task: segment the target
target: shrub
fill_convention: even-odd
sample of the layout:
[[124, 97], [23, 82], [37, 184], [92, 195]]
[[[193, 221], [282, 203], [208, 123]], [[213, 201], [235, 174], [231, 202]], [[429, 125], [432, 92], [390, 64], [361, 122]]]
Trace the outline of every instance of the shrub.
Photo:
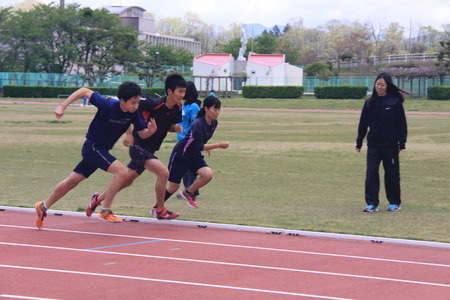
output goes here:
[[304, 89], [302, 86], [243, 86], [242, 90], [242, 94], [244, 98], [285, 98], [283, 99], [290, 98], [299, 98], [303, 95]]
[[450, 87], [448, 86], [431, 86], [427, 88], [428, 99], [431, 100], [450, 100]]
[[315, 86], [314, 91], [315, 97], [319, 99], [361, 99], [367, 95], [368, 87], [364, 86]]
[[[58, 96], [64, 96], [69, 95], [78, 89], [80, 87], [63, 87], [41, 86], [26, 86], [4, 85], [3, 88], [3, 97], [20, 98], [58, 98]], [[143, 88], [143, 97], [152, 97], [156, 98], [164, 95], [164, 88]], [[88, 87], [91, 89], [98, 92], [103, 95], [109, 95], [113, 96], [117, 95], [118, 87]]]

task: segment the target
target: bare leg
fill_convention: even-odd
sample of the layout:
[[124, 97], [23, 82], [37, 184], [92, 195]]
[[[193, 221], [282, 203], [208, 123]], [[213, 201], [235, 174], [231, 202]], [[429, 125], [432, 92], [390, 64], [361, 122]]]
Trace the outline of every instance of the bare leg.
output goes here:
[[155, 185], [155, 190], [158, 210], [162, 210], [165, 206], [165, 194], [167, 182], [168, 180], [169, 172], [167, 168], [160, 160], [156, 159], [148, 159], [145, 163], [145, 168], [155, 174], [157, 178]]
[[87, 178], [83, 175], [75, 172], [72, 172], [68, 177], [56, 185], [55, 189], [53, 191], [48, 198], [44, 202], [44, 204], [47, 209], [49, 208], [60, 199], [73, 189], [82, 181]]

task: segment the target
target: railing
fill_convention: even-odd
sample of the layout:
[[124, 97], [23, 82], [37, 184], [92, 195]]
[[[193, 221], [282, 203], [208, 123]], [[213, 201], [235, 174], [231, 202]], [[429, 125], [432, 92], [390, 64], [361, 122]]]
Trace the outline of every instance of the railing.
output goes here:
[[[0, 89], [4, 85], [45, 86], [74, 86], [78, 87], [87, 85], [87, 81], [79, 74], [23, 73], [5, 73], [0, 72]], [[315, 77], [304, 76], [302, 80], [305, 93], [313, 93], [316, 86], [352, 86], [356, 85], [361, 86], [367, 86], [370, 92], [373, 88], [375, 76], [346, 76], [332, 77], [328, 80], [322, 80]], [[244, 82], [240, 79], [232, 84], [222, 85], [214, 84], [214, 86], [205, 87], [199, 85], [198, 89], [202, 90], [213, 89], [217, 91], [234, 92], [241, 90], [242, 84], [251, 85], [281, 85], [290, 85], [290, 82], [300, 82], [299, 78], [288, 77], [280, 78], [270, 78], [269, 82], [267, 77], [257, 78], [253, 77]], [[404, 78], [398, 79], [394, 77], [393, 79], [398, 86], [410, 92], [415, 96], [425, 96], [428, 86], [440, 85], [439, 78]], [[124, 81], [134, 81], [143, 87], [146, 87], [145, 82], [136, 76], [105, 76], [95, 82], [94, 86], [105, 87], [116, 87]], [[153, 85], [155, 87], [164, 87], [164, 83], [156, 79]], [[446, 77], [444, 81], [443, 85], [450, 86], [450, 77]], [[194, 80], [194, 77], [184, 77], [188, 80]]]

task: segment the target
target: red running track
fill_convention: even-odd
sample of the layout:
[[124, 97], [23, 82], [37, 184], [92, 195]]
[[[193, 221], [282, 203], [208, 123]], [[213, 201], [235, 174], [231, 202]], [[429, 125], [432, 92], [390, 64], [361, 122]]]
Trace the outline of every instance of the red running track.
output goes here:
[[95, 218], [49, 215], [45, 220], [45, 230], [35, 229], [35, 215], [29, 211], [19, 211], [0, 209], [0, 298], [19, 299], [147, 299], [402, 299], [450, 299], [450, 246], [442, 244], [437, 247], [379, 243], [288, 235], [270, 234], [183, 226], [179, 221], [125, 222], [121, 224], [110, 224]]

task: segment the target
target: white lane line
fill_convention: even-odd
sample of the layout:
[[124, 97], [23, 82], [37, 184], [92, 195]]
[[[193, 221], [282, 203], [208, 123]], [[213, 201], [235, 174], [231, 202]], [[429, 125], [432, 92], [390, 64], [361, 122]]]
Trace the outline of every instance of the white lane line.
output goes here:
[[[334, 257], [355, 259], [375, 261], [398, 263], [407, 264], [441, 267], [450, 268], [450, 265], [444, 264], [431, 263], [415, 261], [411, 261], [390, 259], [370, 257], [356, 256], [339, 254], [294, 250], [260, 247], [229, 244], [192, 241], [187, 240], [169, 239], [163, 239], [167, 241], [196, 244], [229, 247], [248, 249], [267, 251], [271, 251], [302, 254], [324, 256]], [[162, 237], [149, 237], [104, 233], [79, 231], [56, 229], [42, 229], [40, 230], [51, 231], [78, 234], [93, 235], [117, 237], [137, 239], [154, 240], [158, 240]], [[0, 227], [10, 227], [14, 228], [38, 230], [34, 227], [19, 226], [13, 225], [0, 225]]]
[[13, 295], [4, 294], [0, 294], [0, 297], [14, 299], [19, 299], [36, 300], [56, 300], [58, 299], [42, 298], [29, 296]]
[[67, 251], [84, 252], [89, 252], [101, 254], [107, 254], [132, 257], [149, 258], [167, 260], [190, 262], [210, 264], [231, 266], [270, 270], [305, 273], [314, 274], [334, 276], [364, 279], [386, 281], [406, 283], [424, 285], [444, 287], [450, 288], [450, 284], [435, 283], [391, 278], [360, 275], [340, 273], [310, 270], [287, 268], [276, 267], [257, 265], [244, 264], [224, 262], [193, 259], [179, 258], [149, 255], [126, 253], [103, 251], [71, 248], [48, 246], [24, 244], [10, 243], [0, 242], [0, 245], [17, 246], [24, 247], [41, 248]]
[[97, 276], [113, 278], [157, 282], [179, 284], [195, 286], [218, 288], [235, 290], [256, 292], [265, 293], [296, 296], [316, 298], [323, 299], [344, 300], [348, 300], [348, 298], [340, 298], [307, 294], [288, 292], [271, 290], [257, 289], [241, 287], [221, 285], [199, 283], [193, 282], [181, 281], [167, 280], [152, 278], [130, 276], [118, 275], [106, 274], [102, 273], [84, 272], [77, 271], [65, 270], [42, 268], [29, 267], [9, 265], [1, 265], [0, 263], [0, 267], [7, 268], [18, 269], [31, 270], [62, 273], [82, 275]]

